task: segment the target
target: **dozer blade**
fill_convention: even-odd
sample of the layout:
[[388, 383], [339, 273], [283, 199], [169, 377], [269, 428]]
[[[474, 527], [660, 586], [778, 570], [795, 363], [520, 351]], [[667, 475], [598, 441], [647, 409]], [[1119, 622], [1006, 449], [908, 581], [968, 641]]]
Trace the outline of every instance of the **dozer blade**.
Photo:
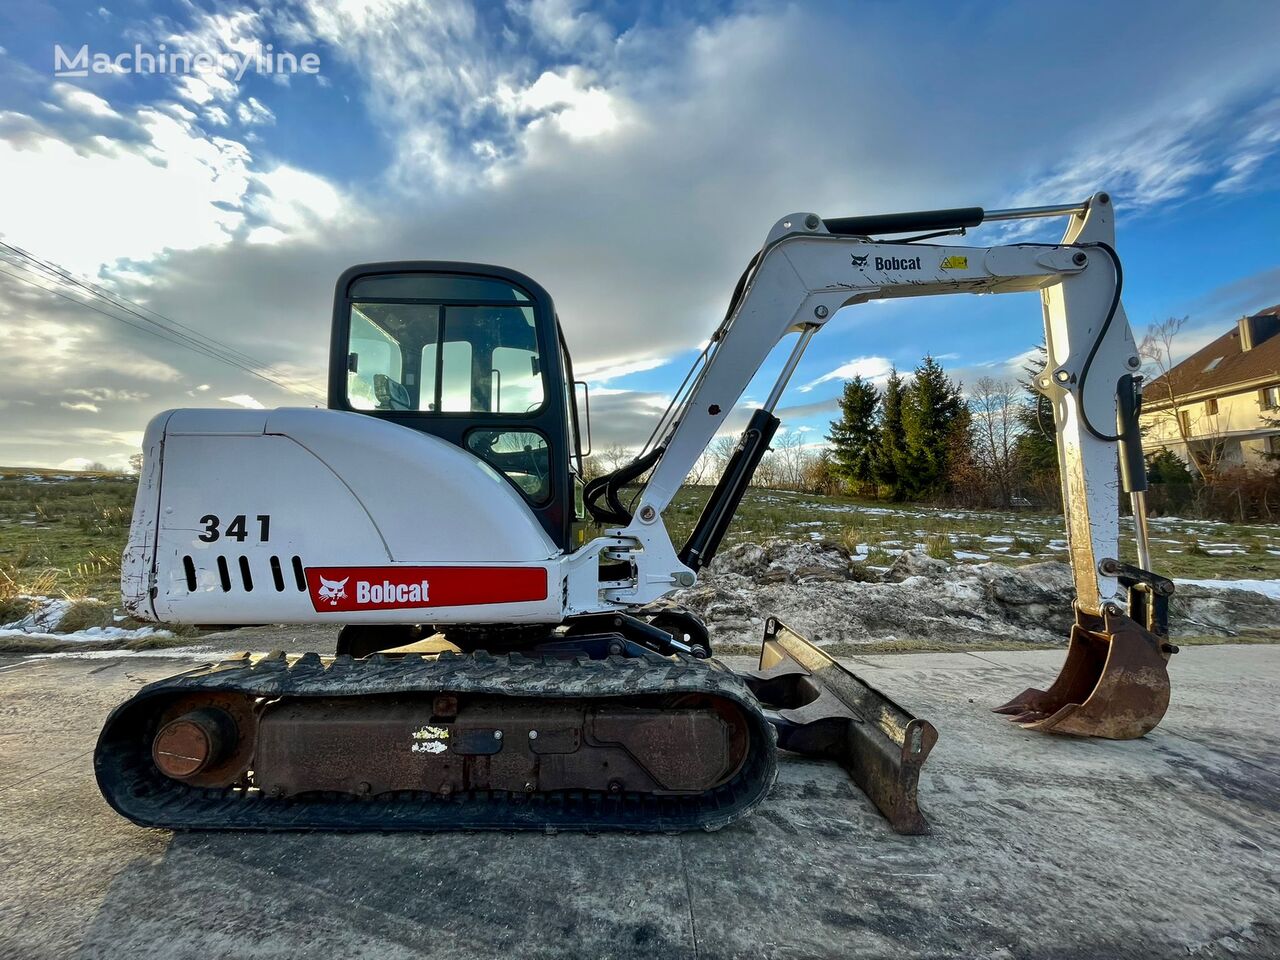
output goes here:
[[1077, 612], [1077, 621], [1072, 629], [1066, 661], [1056, 681], [1046, 690], [1029, 688], [1006, 704], [994, 709], [1025, 729], [1062, 734], [1118, 739], [1137, 739], [1156, 727], [1166, 712], [1171, 694], [1166, 659], [1175, 648], [1124, 614], [1106, 614], [1100, 618]]
[[933, 724], [916, 717], [775, 618], [767, 619], [758, 670], [739, 673], [760, 702], [777, 730], [779, 748], [839, 763], [893, 826], [901, 834], [926, 834], [930, 827], [916, 804], [919, 773], [938, 736]]

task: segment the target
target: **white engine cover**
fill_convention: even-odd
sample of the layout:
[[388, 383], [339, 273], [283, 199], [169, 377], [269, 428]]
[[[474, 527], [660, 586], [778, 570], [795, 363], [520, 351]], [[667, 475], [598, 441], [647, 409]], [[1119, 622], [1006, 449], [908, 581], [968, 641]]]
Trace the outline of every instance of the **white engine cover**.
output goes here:
[[276, 410], [173, 410], [158, 415], [147, 428], [144, 465], [122, 568], [122, 591], [126, 608], [140, 618], [172, 623], [229, 624], [284, 622], [395, 623], [560, 622], [564, 613], [563, 556], [515, 489], [492, 467], [452, 443], [359, 413], [289, 408]]

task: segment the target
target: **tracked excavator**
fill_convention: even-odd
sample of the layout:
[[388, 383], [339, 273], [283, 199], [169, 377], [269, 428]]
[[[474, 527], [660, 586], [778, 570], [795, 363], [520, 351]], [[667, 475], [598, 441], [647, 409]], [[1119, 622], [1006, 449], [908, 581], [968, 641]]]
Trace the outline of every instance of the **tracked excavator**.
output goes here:
[[[938, 732], [777, 620], [767, 619], [758, 669], [735, 672], [716, 659], [706, 625], [669, 598], [710, 565], [779, 422], [774, 410], [806, 347], [840, 309], [874, 300], [965, 293], [1039, 293], [1049, 360], [1037, 386], [1052, 402], [1076, 603], [1066, 663], [1056, 681], [997, 708], [1025, 730], [1120, 739], [1139, 737], [1159, 723], [1168, 702], [1168, 580], [1151, 573], [1145, 530], [1145, 475], [1138, 432], [1139, 358], [1123, 309], [1110, 197], [1102, 192], [1079, 204], [997, 211], [974, 208], [828, 219], [802, 212], [779, 219], [737, 283], [724, 318], [634, 463], [584, 483], [581, 434], [589, 431], [589, 400], [580, 393], [550, 295], [526, 275], [470, 262], [369, 263], [346, 270], [335, 287], [327, 409], [169, 410], [152, 420], [122, 572], [123, 601], [136, 618], [174, 624], [342, 623], [336, 656], [245, 655], [146, 685], [108, 717], [95, 752], [96, 777], [107, 802], [136, 824], [181, 829], [494, 829], [671, 831], [722, 828], [762, 803], [775, 776], [778, 748], [839, 762], [899, 833], [927, 832], [917, 801], [918, 776]], [[789, 335], [795, 340], [766, 403], [754, 412], [687, 542], [674, 547], [663, 513], [772, 350]], [[971, 247], [942, 242], [984, 222], [1068, 217], [1063, 241]], [[1132, 496], [1137, 564], [1120, 561], [1119, 487]]]

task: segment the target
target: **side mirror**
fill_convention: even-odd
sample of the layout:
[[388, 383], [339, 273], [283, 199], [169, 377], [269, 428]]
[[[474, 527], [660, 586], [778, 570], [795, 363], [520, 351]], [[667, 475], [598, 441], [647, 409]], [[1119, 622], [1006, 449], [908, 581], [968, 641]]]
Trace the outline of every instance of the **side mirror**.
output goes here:
[[575, 404], [577, 400], [577, 388], [581, 386], [583, 400], [585, 411], [585, 416], [581, 421], [585, 426], [587, 441], [587, 449], [580, 454], [584, 457], [591, 455], [592, 449], [589, 396], [589, 388], [586, 381], [578, 380], [574, 382], [575, 394]]
[[354, 352], [349, 352], [347, 359], [347, 371], [350, 373], [358, 373], [358, 353]]

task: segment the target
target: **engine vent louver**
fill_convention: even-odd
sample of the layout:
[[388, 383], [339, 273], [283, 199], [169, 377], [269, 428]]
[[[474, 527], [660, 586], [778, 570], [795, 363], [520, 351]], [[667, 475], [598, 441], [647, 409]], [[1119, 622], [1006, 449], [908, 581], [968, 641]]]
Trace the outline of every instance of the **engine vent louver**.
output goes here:
[[[222, 591], [231, 592], [234, 586], [232, 575], [232, 561], [238, 569], [240, 585], [246, 593], [254, 590], [253, 572], [250, 557], [242, 555], [230, 561], [225, 555], [214, 558]], [[278, 592], [285, 592], [289, 587], [284, 562], [279, 556], [270, 556], [269, 563], [273, 587]], [[199, 588], [198, 571], [194, 557], [187, 555], [182, 558], [183, 575], [188, 592], [195, 593]], [[307, 592], [307, 587], [304, 566], [300, 556], [292, 556], [290, 563], [296, 588], [300, 592]]]
[[232, 586], [231, 579], [227, 562], [225, 556], [218, 556], [216, 561], [220, 580], [221, 587], [224, 592], [229, 592]]

